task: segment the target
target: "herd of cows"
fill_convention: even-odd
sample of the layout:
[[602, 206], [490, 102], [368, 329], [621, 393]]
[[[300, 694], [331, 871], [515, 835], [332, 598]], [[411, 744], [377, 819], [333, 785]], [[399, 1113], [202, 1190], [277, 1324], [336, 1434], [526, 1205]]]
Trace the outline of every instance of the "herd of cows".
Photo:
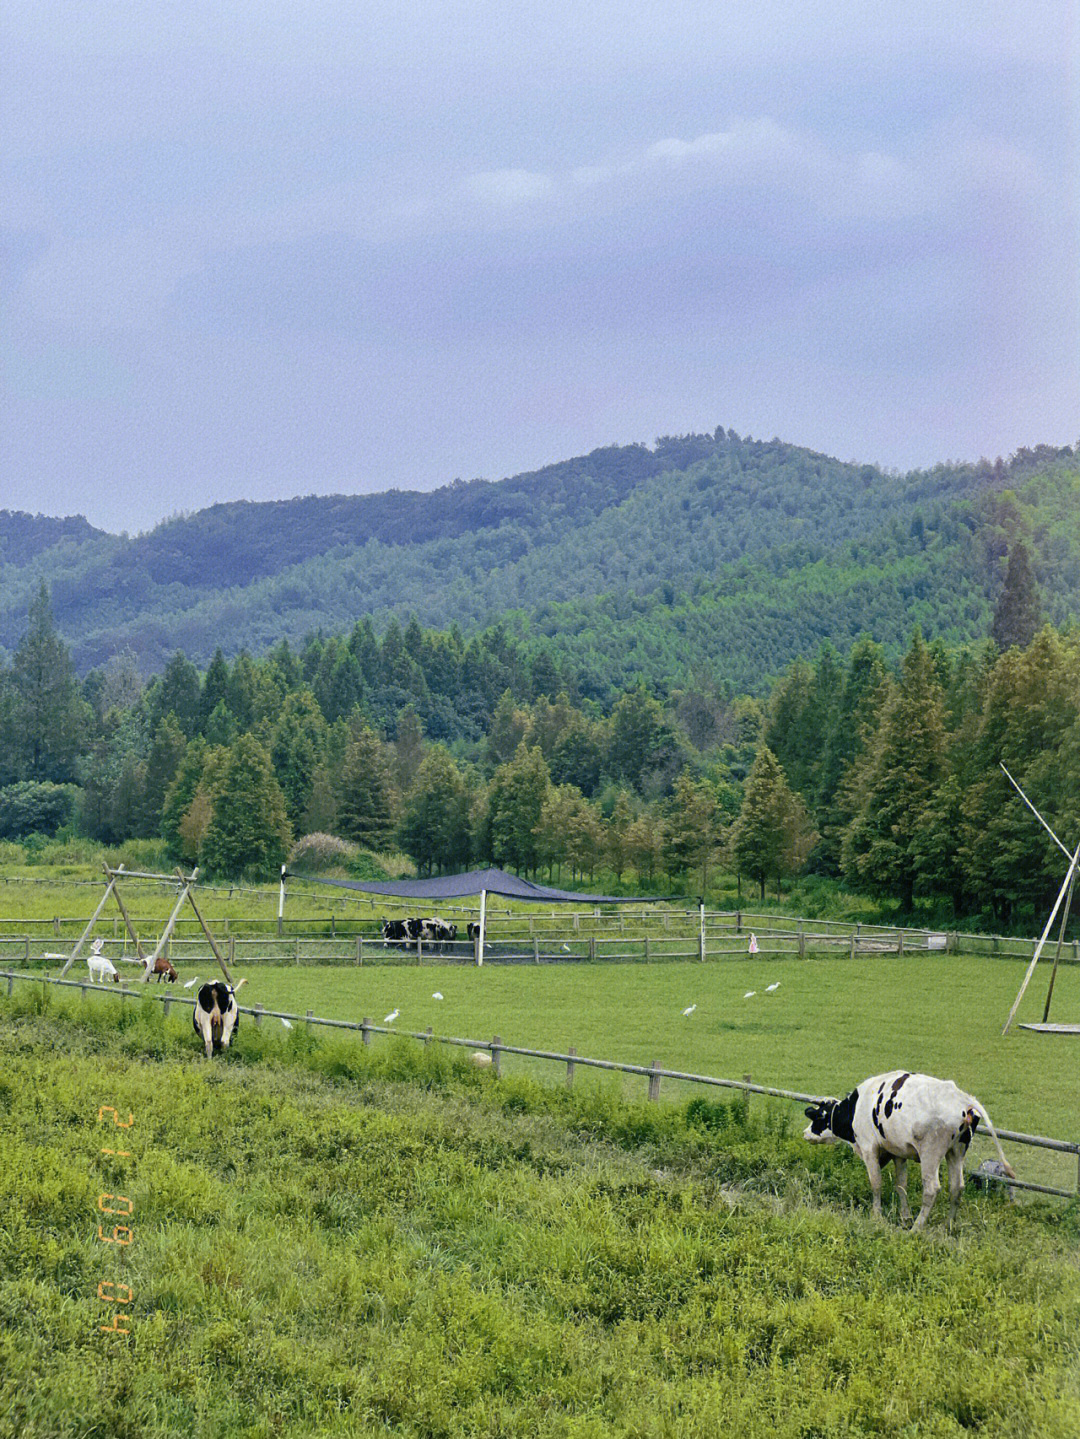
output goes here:
[[[382, 920], [381, 935], [384, 945], [406, 948], [414, 947], [418, 942], [440, 946], [457, 940], [458, 928], [456, 924], [446, 922], [435, 917], [425, 919], [415, 918]], [[475, 942], [481, 928], [477, 922], [469, 922], [466, 927], [468, 940]]]

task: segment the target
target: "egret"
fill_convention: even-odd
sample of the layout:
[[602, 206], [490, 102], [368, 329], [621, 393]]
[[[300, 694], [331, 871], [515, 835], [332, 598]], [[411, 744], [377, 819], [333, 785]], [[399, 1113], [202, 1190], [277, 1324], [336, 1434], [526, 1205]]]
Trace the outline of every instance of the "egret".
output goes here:
[[766, 992], [772, 992], [780, 987], [780, 982], [778, 981], [771, 984], [766, 988]]
[[183, 987], [186, 989], [190, 989], [198, 983], [199, 977], [195, 976], [189, 981], [185, 982]]
[[570, 952], [569, 946], [565, 942], [562, 946], [562, 951], [566, 953]]
[[394, 1008], [384, 1019], [383, 1023], [388, 1025], [394, 1022], [399, 1016], [400, 1012], [398, 1008]]
[[436, 991], [432, 993], [432, 998], [438, 1001], [442, 1001], [444, 997], [441, 992]]
[[697, 1004], [693, 1004], [682, 1011], [683, 1017], [688, 1017], [697, 1009]]
[[744, 994], [744, 1000], [755, 996], [756, 991], [749, 991]]
[[290, 1029], [293, 1027], [291, 1021], [281, 1016], [281, 1023], [285, 1028]]

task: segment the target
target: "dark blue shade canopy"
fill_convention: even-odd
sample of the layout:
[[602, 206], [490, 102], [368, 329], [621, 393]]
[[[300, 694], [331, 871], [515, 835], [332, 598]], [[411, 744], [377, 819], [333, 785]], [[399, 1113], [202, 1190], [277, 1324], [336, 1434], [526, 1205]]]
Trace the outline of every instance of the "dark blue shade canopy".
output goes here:
[[570, 902], [588, 904], [611, 904], [653, 902], [673, 898], [669, 896], [612, 896], [568, 891], [535, 883], [496, 868], [486, 868], [453, 875], [436, 876], [418, 880], [364, 882], [321, 878], [286, 872], [286, 876], [353, 891], [408, 899], [447, 900], [477, 896], [483, 891], [503, 897], [547, 903]]

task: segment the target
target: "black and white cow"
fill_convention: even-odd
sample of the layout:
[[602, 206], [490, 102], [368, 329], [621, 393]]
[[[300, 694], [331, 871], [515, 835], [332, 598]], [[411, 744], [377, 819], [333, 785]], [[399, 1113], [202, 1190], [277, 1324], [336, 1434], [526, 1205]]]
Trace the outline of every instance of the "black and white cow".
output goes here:
[[467, 925], [467, 931], [468, 939], [474, 943], [478, 940], [481, 927], [479, 922], [470, 921]]
[[193, 1015], [193, 1026], [204, 1042], [206, 1058], [211, 1058], [213, 1052], [228, 1048], [232, 1037], [239, 1026], [239, 1011], [234, 993], [247, 981], [243, 979], [233, 988], [221, 981], [204, 984], [199, 988]]
[[383, 920], [381, 931], [384, 947], [393, 944], [405, 946], [415, 945], [417, 939], [421, 934], [421, 920], [414, 918], [401, 920], [397, 919], [389, 920]]
[[448, 923], [436, 917], [432, 917], [421, 921], [421, 937], [427, 942], [441, 945], [456, 940], [457, 930], [456, 924]]
[[866, 1079], [843, 1100], [826, 1099], [804, 1110], [810, 1121], [802, 1137], [812, 1143], [846, 1142], [865, 1163], [873, 1195], [873, 1213], [881, 1215], [881, 1165], [895, 1161], [895, 1180], [903, 1221], [911, 1221], [906, 1184], [908, 1159], [918, 1160], [923, 1174], [923, 1203], [913, 1228], [923, 1228], [940, 1188], [939, 1172], [942, 1159], [947, 1159], [949, 1186], [949, 1225], [953, 1223], [964, 1182], [963, 1159], [980, 1119], [986, 1122], [1007, 1177], [1017, 1177], [1006, 1161], [989, 1115], [977, 1100], [950, 1081], [916, 1073], [893, 1071]]

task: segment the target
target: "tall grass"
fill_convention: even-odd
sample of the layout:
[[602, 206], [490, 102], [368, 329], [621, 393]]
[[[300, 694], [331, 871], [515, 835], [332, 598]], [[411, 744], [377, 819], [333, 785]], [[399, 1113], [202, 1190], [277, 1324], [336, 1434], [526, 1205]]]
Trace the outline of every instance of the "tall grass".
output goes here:
[[[579, 1095], [473, 1071], [456, 1055], [402, 1041], [374, 1048], [244, 1027], [238, 1049], [209, 1065], [157, 1008], [104, 1011], [36, 994], [0, 1013], [0, 1103], [7, 1160], [0, 1173], [0, 1435], [37, 1436], [503, 1435], [794, 1436], [1073, 1436], [1080, 1428], [1080, 1217], [1058, 1206], [1011, 1207], [1001, 1196], [965, 1198], [957, 1233], [915, 1236], [865, 1216], [860, 1173], [848, 1155], [801, 1146], [780, 1112], [736, 1102], [669, 1107], [627, 1103], [610, 1087]], [[96, 1239], [98, 1193], [132, 1197], [134, 1242], [120, 1259]], [[134, 1290], [132, 1337], [105, 1336], [97, 1283], [119, 1271]], [[135, 1112], [126, 1171], [102, 1152], [101, 1104]]]

